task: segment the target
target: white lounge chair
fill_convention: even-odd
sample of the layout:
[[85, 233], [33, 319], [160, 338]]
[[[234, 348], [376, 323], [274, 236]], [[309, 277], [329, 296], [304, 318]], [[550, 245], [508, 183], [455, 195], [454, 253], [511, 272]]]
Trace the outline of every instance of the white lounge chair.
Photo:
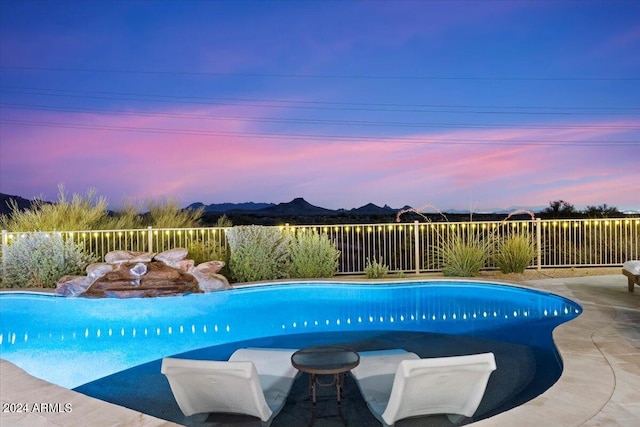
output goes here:
[[484, 394], [489, 377], [496, 368], [494, 353], [488, 353], [464, 356], [420, 359], [415, 353], [409, 353], [402, 350], [390, 350], [392, 351], [362, 352], [359, 366], [355, 367], [351, 372], [371, 412], [385, 426], [392, 426], [399, 420], [411, 417], [438, 414], [446, 414], [451, 422], [456, 423], [474, 415]]
[[640, 260], [632, 260], [624, 263], [623, 265], [622, 272], [628, 279], [628, 292], [634, 292], [634, 285], [640, 285]]
[[161, 372], [166, 375], [175, 398], [182, 412], [187, 416], [199, 413], [222, 413], [243, 414], [258, 417], [267, 427], [283, 407], [294, 380], [300, 372], [291, 365], [291, 357], [295, 350], [285, 349], [263, 349], [254, 348], [236, 350], [228, 361], [191, 360], [172, 358], [163, 358]]

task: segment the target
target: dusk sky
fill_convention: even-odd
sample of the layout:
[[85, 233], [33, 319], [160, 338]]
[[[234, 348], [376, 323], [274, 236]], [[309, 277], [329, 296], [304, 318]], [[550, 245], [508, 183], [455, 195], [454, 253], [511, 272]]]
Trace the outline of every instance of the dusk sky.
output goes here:
[[287, 202], [298, 196], [319, 207], [351, 209], [370, 202], [394, 207], [433, 205], [443, 210], [458, 209], [481, 211], [519, 206], [544, 207], [561, 198], [580, 208], [607, 203], [622, 210], [640, 210], [640, 1], [405, 1], [401, 0], [249, 1], [60, 1], [0, 0], [0, 193], [56, 200], [60, 183], [71, 193], [86, 193], [91, 187], [109, 200], [109, 208], [117, 209], [126, 200], [173, 198], [183, 203]]

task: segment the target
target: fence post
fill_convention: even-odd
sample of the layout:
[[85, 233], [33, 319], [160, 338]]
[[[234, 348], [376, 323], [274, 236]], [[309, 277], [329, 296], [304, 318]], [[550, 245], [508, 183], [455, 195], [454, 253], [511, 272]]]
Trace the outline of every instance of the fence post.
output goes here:
[[153, 235], [152, 226], [148, 226], [147, 228], [148, 232], [148, 252], [152, 253], [153, 251]]
[[537, 270], [541, 270], [542, 266], [542, 237], [541, 235], [542, 233], [541, 218], [536, 218], [536, 238], [537, 260]]
[[415, 273], [418, 275], [420, 272], [420, 255], [419, 232], [419, 222], [418, 220], [414, 220], [414, 236], [415, 242], [414, 255], [415, 269]]

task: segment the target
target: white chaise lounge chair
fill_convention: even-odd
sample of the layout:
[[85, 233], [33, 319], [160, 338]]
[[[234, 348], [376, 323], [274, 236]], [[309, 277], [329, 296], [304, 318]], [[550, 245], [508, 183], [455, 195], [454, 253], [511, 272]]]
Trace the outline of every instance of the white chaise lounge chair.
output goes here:
[[185, 416], [201, 413], [226, 413], [252, 415], [259, 418], [267, 427], [283, 407], [294, 380], [300, 372], [291, 365], [291, 357], [295, 350], [285, 349], [265, 349], [252, 348], [236, 350], [228, 361], [212, 361], [163, 358], [161, 372], [166, 375], [177, 403]]
[[366, 402], [374, 416], [386, 427], [394, 425], [397, 421], [405, 418], [435, 414], [446, 414], [451, 422], [456, 423], [474, 415], [484, 394], [489, 377], [496, 368], [494, 353], [488, 353], [464, 356], [420, 359], [415, 353], [409, 353], [403, 350], [361, 352], [360, 364], [351, 371]]

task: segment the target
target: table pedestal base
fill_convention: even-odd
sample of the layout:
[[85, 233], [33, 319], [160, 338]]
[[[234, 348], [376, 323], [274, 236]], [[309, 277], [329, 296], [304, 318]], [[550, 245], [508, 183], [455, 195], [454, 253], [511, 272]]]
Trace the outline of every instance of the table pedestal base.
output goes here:
[[312, 410], [311, 417], [309, 424], [309, 427], [313, 426], [314, 422], [317, 417], [317, 397], [316, 390], [317, 386], [326, 387], [336, 386], [336, 395], [338, 415], [344, 426], [348, 426], [348, 424], [342, 413], [342, 399], [343, 395], [344, 373], [339, 373], [333, 374], [333, 379], [331, 382], [327, 383], [320, 382], [317, 374], [310, 373], [309, 376], [309, 391], [311, 399]]

